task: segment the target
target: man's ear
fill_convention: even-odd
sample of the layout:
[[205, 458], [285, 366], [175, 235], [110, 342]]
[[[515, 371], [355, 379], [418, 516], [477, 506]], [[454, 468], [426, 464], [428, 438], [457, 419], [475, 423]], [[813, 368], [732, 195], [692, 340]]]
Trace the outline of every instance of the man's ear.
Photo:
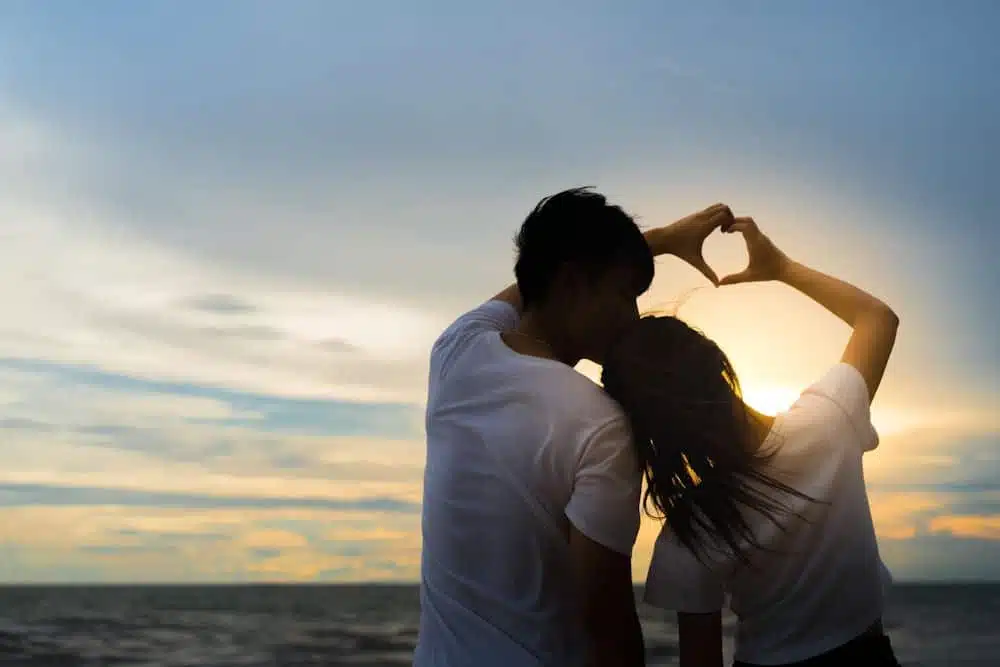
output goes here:
[[574, 295], [586, 290], [585, 274], [578, 265], [566, 262], [564, 262], [555, 271], [550, 287], [550, 295], [554, 296], [561, 301], [565, 301]]

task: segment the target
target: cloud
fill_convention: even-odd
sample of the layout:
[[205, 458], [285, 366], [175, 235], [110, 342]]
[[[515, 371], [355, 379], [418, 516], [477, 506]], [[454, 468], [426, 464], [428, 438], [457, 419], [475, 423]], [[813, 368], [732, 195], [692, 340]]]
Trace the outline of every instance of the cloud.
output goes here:
[[201, 330], [205, 333], [222, 338], [251, 340], [262, 341], [278, 341], [286, 338], [286, 334], [279, 329], [272, 327], [257, 325], [245, 325], [241, 326], [234, 326], [224, 327], [218, 326], [206, 327]]
[[329, 399], [297, 399], [175, 382], [157, 381], [99, 371], [85, 366], [66, 365], [31, 359], [0, 359], [0, 387], [9, 390], [7, 395], [0, 394], [0, 413], [7, 429], [38, 430], [57, 426], [67, 429], [90, 427], [120, 427], [124, 435], [128, 429], [151, 429], [166, 425], [210, 424], [254, 427], [260, 434], [295, 433], [330, 435], [358, 435], [419, 438], [421, 411], [417, 405], [406, 403], [367, 403]]
[[353, 345], [344, 339], [333, 338], [321, 341], [317, 344], [336, 353], [353, 352], [359, 351], [358, 350], [357, 346]]
[[880, 539], [879, 546], [883, 558], [889, 565], [895, 580], [1000, 581], [1000, 540], [959, 537], [949, 534], [941, 533], [902, 539]]
[[990, 538], [989, 522], [982, 518], [1000, 514], [1000, 460], [997, 455], [1000, 434], [991, 419], [945, 429], [932, 425], [927, 428], [908, 428], [884, 437], [878, 449], [864, 456], [866, 484], [878, 535], [886, 540], [904, 540], [942, 533], [953, 527], [955, 538]]
[[91, 554], [99, 556], [119, 556], [132, 557], [139, 555], [152, 553], [159, 554], [169, 553], [177, 551], [176, 547], [169, 545], [164, 545], [155, 547], [143, 545], [83, 545], [77, 548], [87, 554]]
[[54, 428], [54, 425], [37, 420], [24, 418], [18, 418], [4, 418], [0, 419], [0, 429], [7, 430], [30, 431], [37, 433], [51, 432]]
[[931, 533], [945, 533], [958, 538], [1000, 541], [1000, 513], [991, 515], [979, 515], [937, 516], [931, 520], [928, 528]]
[[[649, 15], [533, 7], [521, 13], [456, 5], [438, 14], [400, 5], [395, 12], [318, 2], [275, 11], [262, 2], [208, 7], [193, 26], [184, 10], [120, 7], [110, 32], [99, 12], [56, 12], [29, 4], [6, 13], [0, 32], [0, 82], [7, 94], [0, 110], [0, 340], [0, 479], [7, 497], [47, 499], [37, 513], [22, 505], [5, 507], [2, 524], [32, 548], [3, 546], [0, 570], [9, 574], [120, 578], [413, 577], [423, 451], [421, 415], [429, 344], [453, 316], [511, 280], [511, 233], [535, 200], [557, 188], [597, 181], [655, 225], [720, 196], [767, 219], [786, 249], [812, 253], [824, 228], [824, 269], [880, 288], [904, 316], [904, 330], [875, 410], [897, 429], [866, 462], [880, 533], [891, 540], [948, 539], [934, 531], [987, 536], [996, 502], [996, 427], [971, 428], [995, 407], [995, 344], [983, 332], [991, 309], [990, 271], [989, 234], [940, 232], [941, 213], [959, 221], [994, 219], [976, 203], [989, 191], [984, 113], [949, 133], [912, 130], [953, 124], [954, 113], [900, 93], [852, 114], [823, 100], [843, 79], [844, 60], [831, 51], [797, 62], [768, 63], [744, 48], [739, 63], [662, 61], [663, 35]], [[837, 357], [844, 337], [826, 314], [768, 286], [702, 292], [688, 312], [762, 382], [792, 386]], [[654, 297], [674, 298], [693, 278], [678, 262], [664, 262]], [[872, 146], [906, 140], [859, 160], [820, 144], [838, 136]], [[970, 109], [991, 109], [978, 82], [964, 90], [953, 78], [939, 81]], [[790, 99], [775, 83], [775, 66], [815, 92]], [[887, 128], [885, 109], [915, 109], [921, 119]], [[718, 105], [719, 81], [739, 84], [740, 105]], [[674, 41], [689, 39], [698, 17], [676, 16]], [[947, 53], [971, 54], [990, 37], [978, 33]], [[917, 189], [943, 198], [899, 207]], [[398, 511], [364, 514], [379, 499], [393, 501]], [[882, 69], [867, 85], [913, 68]], [[182, 536], [193, 530], [230, 536], [216, 540]], [[745, 34], [744, 25], [718, 17], [721, 28]], [[650, 62], [668, 70], [650, 87]], [[936, 284], [915, 291], [930, 265]], [[886, 163], [901, 155], [935, 157]], [[719, 262], [742, 261], [741, 248]], [[891, 269], [879, 253], [893, 247]]]
[[[415, 581], [419, 566], [419, 517], [415, 515], [294, 508], [219, 508], [192, 512], [186, 509], [149, 507], [138, 513], [134, 507], [110, 506], [95, 513], [91, 507], [20, 507], [4, 509], [5, 521], [0, 527], [0, 581], [50, 581], [175, 582], [179, 580], [228, 582], [251, 581]], [[341, 525], [355, 530], [378, 525], [399, 535], [393, 538], [367, 540], [349, 532], [339, 533]]]
[[251, 550], [251, 554], [254, 559], [260, 559], [260, 560], [277, 558], [281, 556], [283, 550], [274, 548], [256, 548]]
[[126, 506], [192, 509], [209, 509], [234, 507], [263, 509], [270, 508], [311, 508], [347, 511], [418, 513], [419, 504], [391, 498], [368, 498], [344, 500], [304, 497], [280, 497], [188, 494], [175, 492], [149, 491], [116, 488], [50, 485], [18, 483], [0, 483], [0, 506], [7, 507], [38, 506]]
[[253, 305], [233, 295], [227, 294], [206, 294], [194, 298], [189, 301], [189, 305], [196, 310], [212, 313], [223, 314], [251, 314], [256, 312], [257, 310]]
[[951, 504], [957, 504], [957, 499], [947, 494], [928, 492], [905, 492], [887, 493], [869, 492], [869, 498], [877, 535], [891, 539], [905, 539], [926, 532], [926, 523], [936, 515], [955, 511]]
[[[100, 507], [100, 513], [123, 512], [113, 523], [81, 533], [67, 532], [66, 539], [95, 548], [72, 558], [141, 562], [162, 572], [173, 572], [164, 553], [188, 559], [188, 545], [210, 543], [228, 569], [192, 567], [185, 577], [289, 579], [340, 576], [349, 579], [413, 580], [419, 558], [418, 516], [424, 452], [419, 433], [419, 410], [411, 406], [365, 405], [272, 397], [116, 376], [84, 369], [34, 362], [0, 363], [0, 414], [5, 420], [5, 447], [0, 456], [4, 518], [26, 511], [51, 511], [27, 525], [45, 526], [48, 533], [63, 530], [54, 518]], [[873, 508], [880, 540], [907, 540], [954, 530], [956, 539], [985, 535], [989, 525], [956, 518], [1000, 514], [1000, 495], [983, 487], [958, 486], [964, 480], [987, 482], [995, 438], [988, 432], [930, 429], [892, 433], [877, 451], [866, 456]], [[635, 552], [634, 573], [643, 579], [657, 529], [647, 520]], [[66, 566], [85, 560], [58, 560], [56, 546], [35, 545]], [[953, 455], [928, 465], [925, 459], [944, 451]], [[281, 552], [262, 559], [254, 549], [275, 549]], [[905, 448], [907, 456], [896, 458], [892, 451]]]
[[964, 423], [956, 421], [948, 428], [942, 428], [933, 423], [934, 413], [928, 413], [926, 419], [932, 423], [926, 428], [910, 428], [882, 437], [879, 449], [865, 456], [865, 471], [868, 488], [873, 491], [949, 491], [969, 493], [1000, 490], [1000, 429], [996, 424], [994, 415], [989, 415], [989, 420], [970, 419]]
[[[114, 150], [62, 134], [68, 131], [0, 109], [0, 233], [0, 294], [8, 308], [0, 330], [0, 357], [43, 360], [144, 378], [231, 388], [274, 395], [418, 401], [424, 389], [426, 354], [434, 337], [448, 321], [440, 313], [383, 297], [377, 301], [289, 271], [262, 269], [251, 262], [221, 262], [161, 240], [131, 223], [132, 217], [109, 206], [109, 193], [91, 182], [90, 174], [116, 159]], [[162, 181], [154, 186], [169, 200]], [[178, 217], [186, 215], [166, 204]]]
[[0, 364], [0, 386], [11, 391], [0, 397], [0, 423], [5, 445], [0, 454], [0, 484], [5, 484], [2, 503], [8, 507], [27, 503], [66, 506], [76, 503], [88, 506], [127, 505], [144, 512], [157, 504], [198, 509], [229, 506], [252, 507], [314, 507], [414, 512], [418, 506], [423, 469], [423, 447], [420, 441], [420, 411], [415, 406], [346, 403], [273, 397], [129, 378], [76, 368], [18, 361]]
[[162, 530], [156, 531], [147, 529], [127, 528], [122, 528], [110, 532], [111, 536], [119, 539], [132, 540], [147, 544], [154, 543], [180, 544], [195, 543], [193, 544], [229, 541], [234, 539], [233, 535], [218, 531], [206, 531]]

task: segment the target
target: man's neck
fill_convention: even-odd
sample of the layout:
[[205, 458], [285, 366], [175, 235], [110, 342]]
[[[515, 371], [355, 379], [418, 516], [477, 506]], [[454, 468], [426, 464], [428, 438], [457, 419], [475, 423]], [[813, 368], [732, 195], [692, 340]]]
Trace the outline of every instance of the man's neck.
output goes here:
[[[552, 321], [545, 313], [533, 310], [529, 310], [524, 312], [515, 330], [519, 339], [527, 339], [526, 343], [532, 341], [547, 348], [549, 357], [574, 367], [580, 360], [566, 353], [565, 337], [559, 335], [558, 328], [547, 324]], [[508, 341], [509, 346], [512, 341]]]

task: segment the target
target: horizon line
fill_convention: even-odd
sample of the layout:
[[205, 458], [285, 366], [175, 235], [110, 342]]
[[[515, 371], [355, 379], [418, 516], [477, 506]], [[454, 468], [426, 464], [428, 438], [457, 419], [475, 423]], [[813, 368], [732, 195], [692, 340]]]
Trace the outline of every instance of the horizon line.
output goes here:
[[[380, 580], [358, 581], [289, 581], [273, 580], [262, 581], [228, 582], [229, 581], [155, 582], [70, 581], [64, 582], [8, 582], [0, 581], [0, 589], [9, 588], [45, 588], [96, 587], [113, 588], [136, 587], [211, 587], [224, 588], [247, 587], [361, 587], [365, 586], [380, 587], [417, 587], [421, 583], [417, 580], [395, 581]], [[913, 578], [892, 581], [891, 587], [936, 585], [940, 586], [957, 585], [1000, 585], [1000, 579], [980, 578], [926, 579]], [[634, 587], [645, 586], [646, 581], [632, 581]]]

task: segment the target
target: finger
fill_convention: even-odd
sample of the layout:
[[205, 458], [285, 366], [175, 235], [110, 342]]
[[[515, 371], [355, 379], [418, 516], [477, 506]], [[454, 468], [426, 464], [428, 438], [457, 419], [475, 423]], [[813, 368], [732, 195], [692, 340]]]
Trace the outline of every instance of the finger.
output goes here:
[[752, 282], [756, 279], [753, 270], [747, 269], [738, 273], [725, 276], [718, 282], [719, 286], [724, 286]]
[[708, 236], [711, 232], [718, 228], [726, 229], [735, 219], [731, 210], [727, 205], [721, 204], [717, 204], [705, 210], [701, 216], [702, 222], [702, 230], [703, 238]]
[[731, 210], [729, 206], [723, 203], [717, 203], [708, 207], [702, 211], [702, 213], [712, 215], [725, 212], [731, 214]]
[[723, 230], [728, 233], [733, 233], [737, 232], [745, 234], [759, 231], [755, 222], [752, 217], [737, 217]]
[[706, 212], [710, 218], [715, 219], [722, 218], [731, 220], [734, 218], [734, 214], [729, 206], [724, 204], [716, 204], [706, 210]]
[[718, 203], [710, 206], [693, 215], [702, 220], [713, 220], [720, 217], [732, 217], [733, 215], [729, 206], [722, 203]]
[[693, 267], [703, 274], [714, 286], [719, 286], [719, 278], [715, 272], [702, 257], [697, 257], [692, 263]]

